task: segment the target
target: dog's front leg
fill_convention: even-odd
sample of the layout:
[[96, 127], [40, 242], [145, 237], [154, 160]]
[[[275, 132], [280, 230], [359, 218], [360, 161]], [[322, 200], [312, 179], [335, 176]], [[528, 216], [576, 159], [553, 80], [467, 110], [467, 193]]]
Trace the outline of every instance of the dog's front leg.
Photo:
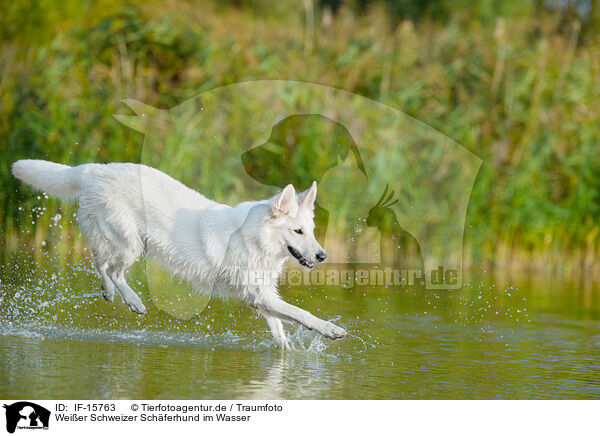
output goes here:
[[318, 318], [307, 311], [301, 309], [282, 300], [277, 295], [273, 295], [268, 298], [264, 298], [255, 302], [256, 308], [278, 318], [295, 321], [303, 325], [309, 329], [313, 329], [325, 336], [331, 339], [343, 338], [347, 333], [344, 329], [337, 326], [330, 322]]
[[278, 318], [262, 310], [258, 309], [258, 311], [265, 320], [270, 331], [273, 337], [275, 344], [283, 349], [289, 349], [290, 347], [289, 343], [284, 330], [281, 319]]

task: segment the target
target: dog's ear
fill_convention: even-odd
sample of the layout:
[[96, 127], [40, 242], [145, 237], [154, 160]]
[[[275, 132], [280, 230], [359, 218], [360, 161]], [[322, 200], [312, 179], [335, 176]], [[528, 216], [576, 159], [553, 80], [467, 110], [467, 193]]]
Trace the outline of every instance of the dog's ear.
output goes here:
[[317, 192], [317, 186], [316, 181], [313, 181], [311, 187], [307, 190], [299, 194], [298, 195], [298, 203], [302, 206], [309, 209], [314, 209], [314, 204]]
[[295, 216], [298, 210], [298, 204], [296, 200], [295, 190], [292, 184], [288, 184], [278, 196], [274, 200], [271, 206], [271, 213], [274, 218], [278, 218], [286, 215], [290, 215]]

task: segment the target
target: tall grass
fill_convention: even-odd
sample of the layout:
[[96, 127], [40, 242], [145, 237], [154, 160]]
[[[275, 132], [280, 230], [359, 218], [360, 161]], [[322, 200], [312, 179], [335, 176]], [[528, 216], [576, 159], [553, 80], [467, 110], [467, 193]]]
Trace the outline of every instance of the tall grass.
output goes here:
[[[167, 109], [203, 91], [219, 86], [254, 79], [289, 79], [325, 84], [376, 99], [399, 109], [446, 134], [481, 157], [484, 161], [472, 194], [468, 212], [465, 247], [469, 264], [549, 266], [584, 271], [599, 270], [600, 164], [597, 141], [600, 106], [600, 49], [592, 33], [582, 40], [580, 27], [575, 20], [566, 26], [560, 16], [525, 14], [481, 22], [455, 12], [448, 21], [402, 21], [391, 27], [385, 9], [376, 6], [360, 16], [344, 7], [328, 22], [315, 9], [314, 32], [306, 32], [306, 9], [287, 1], [272, 10], [217, 5], [211, 2], [131, 2], [127, 8], [112, 0], [62, 1], [60, 10], [50, 1], [18, 1], [4, 6], [0, 50], [0, 215], [3, 245], [14, 249], [17, 239], [40, 240], [50, 224], [50, 218], [30, 219], [31, 209], [39, 200], [10, 175], [10, 163], [19, 158], [45, 158], [69, 164], [139, 160], [143, 136], [119, 124], [111, 114], [127, 112], [120, 99], [133, 98]], [[218, 184], [236, 177], [224, 170]]]

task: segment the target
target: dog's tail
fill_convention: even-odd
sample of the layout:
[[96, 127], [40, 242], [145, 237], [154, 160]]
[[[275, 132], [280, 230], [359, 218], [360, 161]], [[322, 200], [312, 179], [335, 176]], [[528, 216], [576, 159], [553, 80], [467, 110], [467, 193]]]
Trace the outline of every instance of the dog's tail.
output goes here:
[[36, 188], [45, 192], [50, 195], [66, 200], [75, 200], [79, 197], [81, 190], [81, 173], [78, 169], [64, 165], [42, 160], [19, 160], [12, 164], [12, 172], [15, 177]]

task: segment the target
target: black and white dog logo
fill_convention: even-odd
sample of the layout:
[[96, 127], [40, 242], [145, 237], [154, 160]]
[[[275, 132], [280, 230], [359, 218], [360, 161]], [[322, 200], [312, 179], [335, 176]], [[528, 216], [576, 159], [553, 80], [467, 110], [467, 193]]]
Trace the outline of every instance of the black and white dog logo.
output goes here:
[[6, 410], [6, 428], [9, 433], [14, 433], [16, 428], [23, 429], [48, 429], [51, 412], [45, 408], [34, 403], [23, 401], [3, 406]]

